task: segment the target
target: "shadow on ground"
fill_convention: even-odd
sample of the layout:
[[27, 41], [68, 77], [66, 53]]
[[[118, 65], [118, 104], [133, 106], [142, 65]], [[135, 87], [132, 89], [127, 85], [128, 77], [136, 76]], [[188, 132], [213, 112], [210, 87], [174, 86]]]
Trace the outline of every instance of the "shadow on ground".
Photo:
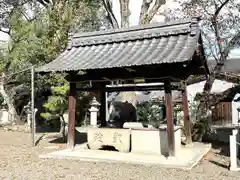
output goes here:
[[36, 129], [36, 133], [55, 133], [59, 132], [59, 128], [54, 128], [46, 126], [37, 126]]
[[220, 151], [215, 154], [218, 154], [222, 156], [230, 157], [230, 148], [229, 143], [219, 142], [211, 142], [212, 144], [212, 149], [214, 149]]
[[[212, 152], [214, 156], [207, 160], [211, 163], [217, 166], [221, 167], [225, 169], [229, 169], [229, 164], [230, 150], [229, 143], [218, 141], [211, 141], [210, 143], [212, 144], [212, 148], [211, 152]], [[226, 157], [224, 158], [225, 160], [222, 159], [222, 157]]]
[[220, 167], [227, 169], [229, 169], [229, 165], [223, 164], [225, 163], [220, 163], [216, 161], [212, 160], [210, 160], [208, 161]]
[[[87, 142], [87, 133], [82, 133], [82, 132], [80, 133], [79, 131], [75, 131], [76, 140], [76, 144], [82, 144]], [[64, 143], [63, 137], [59, 137], [61, 136], [59, 135], [57, 136], [55, 137], [57, 138], [51, 138], [54, 140], [50, 140], [49, 143], [57, 144], [61, 144], [66, 143], [66, 140]]]

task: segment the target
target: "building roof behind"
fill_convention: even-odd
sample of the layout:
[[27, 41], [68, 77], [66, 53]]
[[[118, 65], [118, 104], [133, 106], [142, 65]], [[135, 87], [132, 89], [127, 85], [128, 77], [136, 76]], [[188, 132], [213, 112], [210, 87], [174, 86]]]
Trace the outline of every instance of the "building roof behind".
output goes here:
[[103, 69], [147, 65], [151, 65], [167, 63], [177, 63], [191, 61], [193, 55], [198, 47], [198, 43], [200, 35], [197, 18], [190, 20], [176, 21], [165, 23], [158, 23], [150, 25], [139, 26], [135, 27], [88, 33], [76, 34], [71, 37], [68, 47], [58, 58], [42, 67], [35, 69], [39, 72], [64, 71]]
[[[148, 102], [152, 100], [152, 98], [154, 98], [161, 99], [165, 97], [165, 95], [164, 91], [160, 90], [162, 91], [153, 91], [146, 93], [142, 92], [136, 93], [136, 102], [140, 103], [144, 102]], [[121, 101], [121, 96], [116, 92], [112, 92], [114, 93], [109, 93], [108, 97], [108, 101], [110, 102], [115, 101]], [[180, 101], [182, 100], [181, 96], [181, 92], [179, 91], [177, 91], [173, 90], [172, 93], [172, 100], [175, 101]]]
[[[240, 73], [240, 57], [238, 58], [228, 58], [224, 64], [223, 68], [222, 68], [221, 72], [232, 73], [238, 73], [236, 74]], [[216, 65], [216, 61], [212, 59], [209, 59], [207, 62], [210, 72]]]

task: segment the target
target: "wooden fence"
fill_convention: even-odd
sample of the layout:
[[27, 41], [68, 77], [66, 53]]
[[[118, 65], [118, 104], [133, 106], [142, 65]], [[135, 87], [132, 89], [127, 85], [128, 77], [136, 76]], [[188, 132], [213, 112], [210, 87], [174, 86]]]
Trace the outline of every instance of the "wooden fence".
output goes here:
[[232, 103], [230, 102], [221, 102], [217, 104], [214, 108], [213, 110], [212, 108], [212, 121], [213, 125], [223, 125], [232, 124]]

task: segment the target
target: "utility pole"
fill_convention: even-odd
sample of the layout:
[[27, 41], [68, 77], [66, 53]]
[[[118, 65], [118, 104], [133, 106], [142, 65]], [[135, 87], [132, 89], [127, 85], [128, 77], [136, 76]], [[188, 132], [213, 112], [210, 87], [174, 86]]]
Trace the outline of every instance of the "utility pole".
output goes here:
[[32, 128], [32, 143], [34, 147], [35, 145], [35, 137], [36, 131], [35, 118], [35, 114], [34, 101], [35, 97], [34, 96], [34, 79], [35, 71], [34, 66], [32, 66], [31, 71], [31, 106], [32, 120], [32, 124], [31, 122]]

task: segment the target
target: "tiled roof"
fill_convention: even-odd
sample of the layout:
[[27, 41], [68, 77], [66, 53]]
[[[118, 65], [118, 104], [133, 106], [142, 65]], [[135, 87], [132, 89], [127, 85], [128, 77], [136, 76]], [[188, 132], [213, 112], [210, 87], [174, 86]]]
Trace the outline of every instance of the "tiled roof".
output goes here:
[[72, 36], [67, 49], [57, 58], [53, 61], [35, 70], [40, 72], [63, 71], [81, 70], [100, 69], [119, 67], [124, 67], [170, 63], [190, 61], [198, 45], [198, 40], [200, 35], [200, 31], [198, 27], [198, 22], [196, 18], [191, 20], [177, 21], [166, 23], [161, 23], [124, 29], [117, 29], [113, 30], [78, 34]]

